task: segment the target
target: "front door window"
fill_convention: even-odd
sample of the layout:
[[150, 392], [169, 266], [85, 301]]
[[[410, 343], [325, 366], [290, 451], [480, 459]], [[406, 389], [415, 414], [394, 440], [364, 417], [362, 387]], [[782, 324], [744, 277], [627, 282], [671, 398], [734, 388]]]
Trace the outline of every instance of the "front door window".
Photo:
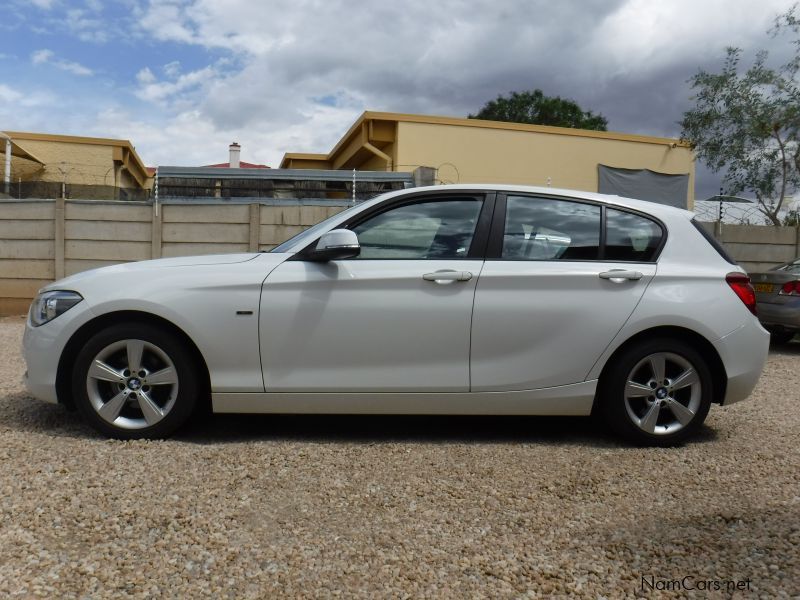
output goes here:
[[441, 260], [466, 258], [474, 236], [482, 203], [479, 199], [466, 198], [438, 201], [428, 201], [405, 205], [383, 212], [352, 228], [358, 236], [361, 249], [358, 259], [416, 259]]

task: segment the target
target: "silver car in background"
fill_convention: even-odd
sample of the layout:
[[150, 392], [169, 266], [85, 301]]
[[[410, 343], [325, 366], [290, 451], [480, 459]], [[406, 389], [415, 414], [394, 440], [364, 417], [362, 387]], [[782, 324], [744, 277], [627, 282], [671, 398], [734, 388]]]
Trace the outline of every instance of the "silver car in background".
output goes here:
[[771, 334], [772, 343], [781, 344], [789, 342], [800, 332], [800, 257], [791, 262], [776, 267], [766, 272], [750, 274], [756, 294], [759, 320]]
[[347, 209], [266, 253], [173, 258], [118, 265], [77, 274], [44, 287], [32, 305], [24, 337], [27, 386], [34, 397], [76, 408], [101, 433], [118, 438], [156, 438], [171, 434], [205, 401], [218, 413], [295, 413], [492, 415], [600, 415], [615, 431], [640, 444], [671, 445], [685, 440], [700, 428], [712, 404], [727, 406], [750, 396], [767, 356], [769, 336], [755, 317], [755, 295], [745, 272], [725, 255], [688, 211], [652, 203], [577, 191], [494, 185], [421, 187], [390, 193]]

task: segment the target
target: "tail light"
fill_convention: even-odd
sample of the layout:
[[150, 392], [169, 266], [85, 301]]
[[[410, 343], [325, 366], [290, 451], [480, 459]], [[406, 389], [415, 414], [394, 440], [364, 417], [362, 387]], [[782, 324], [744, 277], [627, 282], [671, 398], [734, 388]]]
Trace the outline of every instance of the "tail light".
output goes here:
[[726, 277], [726, 281], [733, 291], [751, 312], [756, 316], [756, 301], [755, 292], [748, 276], [743, 273], [729, 273]]
[[796, 296], [800, 296], [800, 281], [791, 281], [785, 283], [782, 288], [779, 294], [784, 295]]

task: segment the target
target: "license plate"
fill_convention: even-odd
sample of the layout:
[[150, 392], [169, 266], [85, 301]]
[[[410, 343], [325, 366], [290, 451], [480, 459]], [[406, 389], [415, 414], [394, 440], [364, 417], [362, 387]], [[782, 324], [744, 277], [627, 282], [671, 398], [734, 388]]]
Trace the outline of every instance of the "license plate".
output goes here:
[[774, 290], [774, 285], [769, 283], [757, 283], [753, 285], [756, 292], [765, 293], [772, 293]]

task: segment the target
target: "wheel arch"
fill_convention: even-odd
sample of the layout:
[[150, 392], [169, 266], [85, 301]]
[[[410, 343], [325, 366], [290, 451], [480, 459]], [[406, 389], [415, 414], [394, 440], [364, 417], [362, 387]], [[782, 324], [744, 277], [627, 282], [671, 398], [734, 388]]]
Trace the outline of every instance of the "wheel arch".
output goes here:
[[[690, 345], [701, 354], [711, 372], [713, 383], [713, 394], [712, 403], [722, 404], [725, 397], [727, 385], [727, 374], [722, 361], [717, 351], [708, 339], [696, 332], [686, 328], [673, 326], [661, 326], [644, 330], [632, 336], [619, 346], [606, 361], [600, 374], [598, 390], [602, 389], [602, 384], [608, 372], [619, 356], [632, 346], [645, 340], [656, 337], [677, 339]], [[598, 394], [595, 398], [594, 407], [598, 405]]]
[[130, 311], [115, 311], [98, 316], [84, 324], [74, 333], [66, 344], [59, 360], [56, 378], [56, 393], [59, 403], [70, 409], [75, 408], [70, 387], [70, 376], [76, 358], [82, 346], [94, 335], [109, 326], [124, 323], [136, 323], [149, 324], [168, 331], [177, 337], [189, 351], [200, 372], [199, 380], [201, 384], [202, 397], [198, 406], [210, 411], [210, 377], [207, 364], [200, 350], [190, 337], [179, 327], [165, 318], [146, 312]]

